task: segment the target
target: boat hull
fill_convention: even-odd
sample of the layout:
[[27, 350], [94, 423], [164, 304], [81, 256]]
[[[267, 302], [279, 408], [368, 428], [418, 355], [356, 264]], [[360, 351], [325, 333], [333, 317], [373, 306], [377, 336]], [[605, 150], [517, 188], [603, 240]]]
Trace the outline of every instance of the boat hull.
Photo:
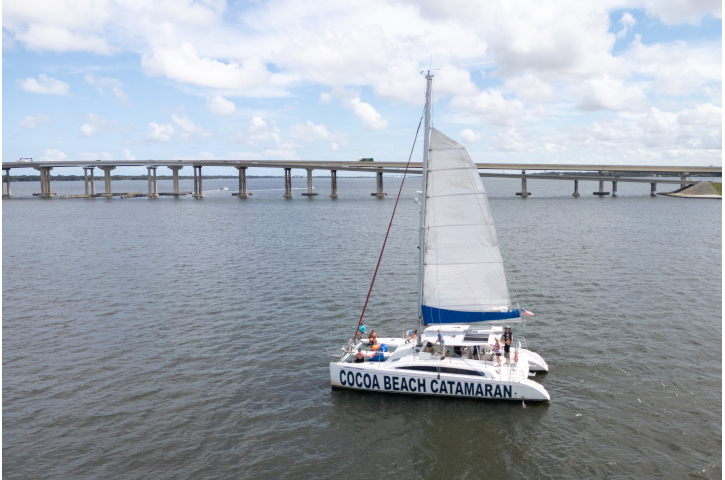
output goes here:
[[533, 352], [529, 350], [521, 349], [520, 351], [525, 354], [527, 359], [530, 372], [548, 372], [549, 370], [548, 365], [541, 356], [537, 353]]
[[465, 378], [459, 375], [440, 374], [440, 378], [432, 374], [403, 374], [399, 371], [387, 371], [383, 369], [357, 366], [347, 363], [331, 363], [330, 368], [331, 387], [336, 388], [393, 393], [470, 398], [494, 400], [537, 401], [549, 401], [550, 397], [547, 391], [538, 383], [530, 380], [510, 381], [486, 378], [479, 379], [474, 377]]

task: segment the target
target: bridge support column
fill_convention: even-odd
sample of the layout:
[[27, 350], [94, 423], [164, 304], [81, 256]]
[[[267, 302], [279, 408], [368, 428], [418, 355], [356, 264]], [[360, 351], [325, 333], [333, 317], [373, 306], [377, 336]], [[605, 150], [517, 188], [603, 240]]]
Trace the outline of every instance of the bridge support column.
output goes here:
[[[600, 179], [599, 182], [599, 191], [597, 192], [593, 192], [594, 195], [603, 196], [609, 195], [611, 193], [609, 192], [605, 192], [604, 189], [604, 180]], [[603, 177], [605, 173], [605, 171], [599, 171], [599, 177]]]
[[55, 196], [51, 190], [51, 184], [50, 171], [54, 167], [33, 167], [40, 172], [41, 192], [40, 194], [34, 194], [34, 196], [49, 198]]
[[5, 173], [5, 180], [4, 182], [6, 186], [6, 193], [3, 193], [2, 198], [12, 198], [11, 190], [10, 175], [10, 169], [8, 168], [9, 169], [4, 169]]
[[193, 165], [194, 173], [194, 189], [193, 198], [200, 198], [204, 197], [203, 191], [202, 178], [202, 170], [201, 172], [202, 166], [200, 165]]
[[90, 192], [91, 196], [92, 196], [96, 195], [95, 184], [94, 167], [88, 167], [90, 175]]
[[615, 197], [617, 196], [617, 181], [612, 181], [612, 196]]
[[[520, 195], [523, 198], [527, 198], [530, 194], [527, 189], [527, 179], [526, 177], [522, 177], [521, 182], [521, 192], [517, 192], [516, 195]], [[526, 174], [526, 170], [522, 170], [522, 175]]]
[[679, 186], [684, 187], [688, 185], [687, 178], [687, 177], [689, 174], [689, 172], [681, 172], [680, 174], [680, 178], [682, 182]]
[[331, 192], [330, 197], [333, 198], [338, 198], [339, 196], [337, 192], [337, 171], [335, 170], [331, 170]]
[[231, 194], [240, 198], [248, 198], [249, 195], [247, 191], [246, 178], [246, 169], [249, 167], [243, 166], [235, 166], [238, 170], [239, 189], [237, 194]]
[[284, 168], [285, 176], [285, 194], [282, 196], [285, 198], [291, 198], [295, 195], [292, 194], [291, 173], [291, 168]]
[[[172, 195], [177, 196], [182, 195], [179, 190], [179, 171], [184, 167], [179, 165], [172, 166], [167, 167], [172, 170], [173, 174], [172, 186], [173, 190]], [[163, 194], [166, 195], [168, 194]]]
[[111, 176], [111, 171], [117, 168], [114, 166], [100, 166], [99, 168], [103, 170], [105, 174], [104, 178], [105, 188], [105, 193], [100, 195], [106, 197], [112, 197]]
[[651, 185], [651, 190], [650, 195], [653, 197], [657, 196], [656, 195], [656, 182], [652, 182]]
[[579, 188], [578, 180], [574, 180], [574, 191], [573, 196], [576, 197], [580, 197]]
[[313, 169], [307, 169], [307, 191], [306, 193], [302, 193], [303, 196], [316, 196], [319, 194], [314, 192], [313, 193], [312, 173]]
[[383, 190], [384, 190], [383, 183], [383, 170], [378, 170], [377, 173], [376, 183], [377, 189], [376, 193], [372, 193], [371, 196], [375, 196], [382, 199], [383, 198], [387, 195]]
[[147, 166], [148, 174], [148, 198], [156, 198], [160, 195], [158, 195], [156, 166]]

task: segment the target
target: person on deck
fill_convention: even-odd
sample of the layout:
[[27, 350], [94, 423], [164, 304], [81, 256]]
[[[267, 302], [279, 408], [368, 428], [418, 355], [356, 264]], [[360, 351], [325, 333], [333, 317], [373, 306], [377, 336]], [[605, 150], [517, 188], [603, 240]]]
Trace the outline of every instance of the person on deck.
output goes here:
[[405, 343], [407, 344], [408, 343], [412, 340], [417, 339], [417, 330], [408, 330], [406, 333]]
[[497, 358], [497, 365], [495, 366], [501, 366], [501, 348], [502, 346], [498, 336], [495, 336], [494, 339], [495, 339], [494, 352]]
[[371, 345], [375, 345], [377, 341], [377, 334], [373, 328], [370, 333], [368, 337], [369, 343]]
[[439, 343], [441, 346], [440, 351], [441, 355], [441, 359], [445, 357], [446, 352], [445, 341], [443, 337], [440, 329], [438, 329], [438, 334], [437, 338], [436, 343]]
[[355, 336], [356, 337], [355, 340], [357, 340], [358, 336], [361, 340], [362, 338], [362, 337], [366, 332], [366, 328], [365, 324], [361, 324]]
[[504, 345], [504, 356], [506, 360], [506, 364], [509, 365], [510, 363], [510, 347], [513, 342], [513, 336], [510, 327], [506, 325], [504, 335], [503, 333], [502, 338]]
[[362, 348], [358, 348], [358, 350], [354, 358], [354, 363], [363, 363], [365, 358], [365, 356], [362, 352]]

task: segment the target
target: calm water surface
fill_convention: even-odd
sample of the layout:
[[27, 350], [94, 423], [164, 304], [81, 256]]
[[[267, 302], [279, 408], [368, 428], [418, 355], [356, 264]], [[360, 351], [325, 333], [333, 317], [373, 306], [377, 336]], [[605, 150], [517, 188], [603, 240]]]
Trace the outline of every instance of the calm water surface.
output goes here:
[[[529, 181], [532, 198], [516, 198], [517, 180], [485, 179], [511, 290], [536, 316], [520, 331], [550, 365], [551, 373], [535, 377], [551, 392], [551, 403], [529, 404], [432, 398], [331, 390], [325, 347], [340, 345], [352, 335], [366, 295], [400, 180], [386, 179], [387, 200], [374, 199], [374, 179], [338, 179], [340, 199], [329, 199], [329, 179], [314, 180], [319, 197], [282, 200], [283, 179], [249, 179], [250, 200], [233, 198], [236, 180], [204, 180], [205, 189], [229, 187], [229, 192], [208, 192], [205, 198], [43, 200], [31, 197], [38, 183], [13, 183], [14, 200], [3, 201], [2, 283], [3, 297], [3, 476], [7, 478], [459, 478], [720, 478], [722, 474], [722, 202], [649, 196], [649, 184], [619, 184], [619, 198], [594, 198], [595, 182], [580, 183], [581, 198], [571, 198], [572, 182]], [[417, 205], [412, 201], [419, 179], [407, 183], [366, 317], [368, 325], [387, 335], [398, 335], [414, 324], [417, 298]], [[83, 182], [53, 182], [55, 193], [82, 194]], [[145, 181], [114, 181], [115, 191], [146, 191]], [[171, 182], [160, 182], [160, 191], [169, 191]], [[183, 190], [191, 190], [191, 181], [182, 181]]]

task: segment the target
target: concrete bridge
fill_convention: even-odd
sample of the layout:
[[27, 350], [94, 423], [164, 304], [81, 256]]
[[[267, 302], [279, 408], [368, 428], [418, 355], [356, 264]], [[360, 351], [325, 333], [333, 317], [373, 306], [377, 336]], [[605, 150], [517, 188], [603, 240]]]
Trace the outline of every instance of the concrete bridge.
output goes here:
[[[383, 173], [403, 173], [407, 164], [403, 162], [318, 161], [312, 160], [298, 161], [246, 160], [141, 160], [123, 161], [119, 160], [105, 161], [98, 160], [94, 162], [80, 161], [39, 162], [34, 161], [2, 162], [2, 168], [5, 172], [3, 198], [11, 198], [10, 171], [14, 168], [32, 168], [40, 172], [41, 192], [34, 195], [45, 198], [53, 197], [50, 171], [55, 168], [79, 167], [84, 169], [85, 194], [68, 196], [74, 198], [120, 196], [112, 193], [111, 172], [118, 167], [145, 166], [148, 172], [148, 193], [135, 195], [153, 198], [163, 195], [179, 196], [191, 194], [196, 198], [203, 197], [202, 182], [202, 168], [206, 166], [237, 168], [239, 177], [239, 192], [231, 194], [245, 199], [252, 194], [247, 191], [246, 174], [247, 168], [279, 168], [284, 170], [285, 198], [292, 198], [291, 169], [307, 169], [307, 191], [303, 196], [317, 196], [312, 187], [312, 171], [317, 170], [329, 170], [331, 174], [331, 197], [337, 198], [337, 171], [348, 171], [376, 174], [376, 192], [370, 194], [382, 199], [387, 195], [383, 190]], [[656, 195], [656, 184], [677, 184], [684, 186], [697, 182], [686, 178], [692, 173], [708, 173], [721, 176], [722, 166], [695, 167], [686, 166], [602, 165], [560, 164], [526, 164], [476, 163], [482, 177], [520, 178], [522, 182], [520, 196], [525, 197], [531, 195], [526, 186], [528, 179], [547, 180], [566, 180], [574, 182], [574, 198], [579, 196], [579, 181], [598, 181], [599, 189], [592, 194], [602, 196], [611, 194], [616, 196], [618, 182], [650, 183], [650, 195]], [[173, 173], [173, 192], [158, 193], [156, 171], [160, 167], [169, 168]], [[655, 178], [615, 178], [604, 176], [608, 172], [615, 173], [620, 172], [669, 173], [681, 180]], [[179, 187], [179, 171], [185, 166], [192, 166], [194, 173], [194, 192], [180, 192]], [[530, 174], [526, 171], [551, 171], [598, 172], [598, 176]], [[104, 172], [104, 193], [96, 193], [94, 171], [96, 167]], [[410, 162], [408, 173], [420, 175], [422, 167], [421, 162]], [[505, 173], [490, 173], [491, 170], [521, 171], [521, 174]], [[604, 182], [612, 182], [612, 192], [604, 192]]]

